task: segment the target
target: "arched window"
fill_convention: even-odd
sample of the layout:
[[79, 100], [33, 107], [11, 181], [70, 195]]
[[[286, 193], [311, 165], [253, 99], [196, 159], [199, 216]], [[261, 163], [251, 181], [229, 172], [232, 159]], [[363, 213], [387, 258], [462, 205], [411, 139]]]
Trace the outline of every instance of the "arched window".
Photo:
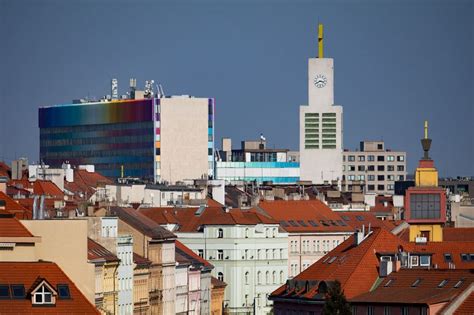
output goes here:
[[269, 236], [269, 228], [266, 228], [265, 231], [266, 238], [270, 237]]
[[218, 275], [218, 280], [223, 281], [224, 281], [224, 276], [222, 272], [219, 272]]
[[272, 275], [273, 279], [273, 283], [276, 284], [277, 282], [277, 275], [276, 271], [273, 271]]
[[282, 271], [280, 271], [280, 283], [284, 283], [285, 281], [284, 276], [284, 272]]
[[266, 284], [270, 284], [271, 282], [270, 276], [270, 272], [268, 271], [266, 271]]
[[262, 283], [261, 275], [261, 271], [258, 271], [257, 274], [257, 283], [260, 284]]
[[245, 231], [245, 238], [249, 238], [249, 228], [246, 228]]
[[248, 286], [249, 282], [249, 272], [247, 272], [249, 271], [245, 272], [245, 284], [247, 284]]
[[218, 238], [223, 238], [223, 233], [224, 235], [223, 231], [222, 227], [221, 229], [220, 227], [218, 230]]
[[266, 259], [273, 259], [271, 257], [271, 253], [269, 249], [267, 249], [266, 252]]

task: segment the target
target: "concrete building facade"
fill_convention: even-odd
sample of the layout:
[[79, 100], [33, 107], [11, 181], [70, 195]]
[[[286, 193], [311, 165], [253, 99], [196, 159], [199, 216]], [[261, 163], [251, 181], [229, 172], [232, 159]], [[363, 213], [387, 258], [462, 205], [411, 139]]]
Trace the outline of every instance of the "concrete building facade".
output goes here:
[[301, 105], [299, 113], [300, 135], [299, 148], [300, 146], [300, 179], [318, 184], [342, 179], [343, 118], [343, 110], [342, 106], [334, 105], [334, 62], [332, 58], [323, 58], [322, 53], [322, 26], [321, 24], [319, 29], [320, 43], [320, 52], [318, 58], [310, 58], [308, 61], [308, 105]]
[[384, 194], [395, 194], [395, 181], [402, 181], [406, 179], [406, 152], [400, 151], [394, 151], [386, 149], [384, 141], [362, 141], [360, 144], [360, 150], [356, 151], [345, 150], [343, 153], [343, 173], [342, 190], [349, 191]]

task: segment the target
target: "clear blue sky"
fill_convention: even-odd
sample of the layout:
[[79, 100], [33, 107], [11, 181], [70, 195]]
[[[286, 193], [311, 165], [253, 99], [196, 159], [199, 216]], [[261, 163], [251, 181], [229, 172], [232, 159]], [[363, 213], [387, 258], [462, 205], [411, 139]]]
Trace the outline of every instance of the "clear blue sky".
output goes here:
[[0, 0], [0, 118], [0, 158], [8, 161], [15, 157], [26, 156], [32, 161], [37, 161], [39, 153], [38, 106], [69, 102], [76, 97], [109, 95], [111, 77], [119, 78], [119, 92], [125, 93], [129, 77], [135, 77], [140, 87], [148, 78], [160, 82], [167, 94], [186, 94], [216, 98], [216, 144], [220, 147], [220, 137], [231, 137], [236, 145], [243, 139], [257, 138], [263, 132], [271, 146], [298, 149], [298, 105], [307, 104], [307, 58], [316, 55], [316, 27], [318, 20], [324, 23], [326, 56], [335, 58], [335, 102], [344, 106], [344, 146], [353, 150], [362, 139], [385, 140], [387, 147], [408, 152], [409, 172], [413, 171], [422, 152], [419, 140], [423, 136], [422, 120], [430, 120], [430, 135], [433, 139], [432, 155], [442, 176], [474, 175], [474, 109], [474, 1], [463, 0], [401, 1], [382, 0], [326, 1], [38, 1]]

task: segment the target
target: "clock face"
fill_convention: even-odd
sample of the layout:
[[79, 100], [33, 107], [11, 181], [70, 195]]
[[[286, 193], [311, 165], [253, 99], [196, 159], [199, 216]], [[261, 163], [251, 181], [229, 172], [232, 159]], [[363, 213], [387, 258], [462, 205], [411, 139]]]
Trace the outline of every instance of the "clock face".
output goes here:
[[318, 74], [314, 79], [314, 83], [316, 87], [320, 88], [324, 87], [327, 83], [327, 79], [324, 75], [320, 74]]

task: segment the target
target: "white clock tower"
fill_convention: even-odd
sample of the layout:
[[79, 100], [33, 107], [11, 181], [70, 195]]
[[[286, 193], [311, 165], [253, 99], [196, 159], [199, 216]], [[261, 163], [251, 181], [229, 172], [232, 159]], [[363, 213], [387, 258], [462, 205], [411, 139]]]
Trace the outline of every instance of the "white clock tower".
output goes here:
[[318, 57], [308, 59], [308, 105], [300, 105], [300, 179], [306, 181], [311, 181], [315, 184], [329, 183], [332, 181], [341, 181], [342, 177], [343, 135], [342, 106], [334, 105], [334, 62], [332, 58], [323, 58], [323, 26], [319, 23], [318, 40]]

